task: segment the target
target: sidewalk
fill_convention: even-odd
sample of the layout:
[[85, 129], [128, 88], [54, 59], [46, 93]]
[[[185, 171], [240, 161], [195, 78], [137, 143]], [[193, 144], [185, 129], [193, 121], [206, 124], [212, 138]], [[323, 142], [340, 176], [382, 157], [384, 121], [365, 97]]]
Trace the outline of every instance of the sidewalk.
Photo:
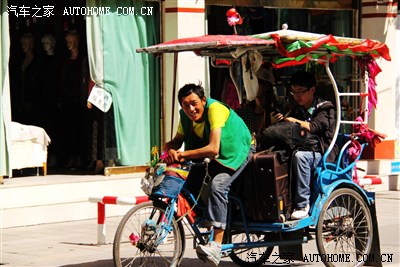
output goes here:
[[[96, 246], [97, 224], [97, 219], [38, 225], [34, 226], [0, 229], [1, 238], [0, 240], [1, 246], [0, 265], [9, 266], [36, 266], [44, 267], [51, 266], [74, 267], [106, 267], [113, 266], [112, 255], [112, 246], [113, 236], [121, 217], [112, 217], [106, 219], [106, 240], [108, 244], [100, 246]], [[400, 248], [399, 221], [400, 207], [400, 191], [382, 191], [377, 193], [377, 209], [380, 233], [381, 253], [393, 254], [393, 262], [384, 264], [384, 266], [400, 266]], [[197, 259], [193, 249], [191, 240], [187, 240], [185, 258], [181, 266], [207, 266]], [[303, 253], [317, 253], [315, 241], [313, 240], [303, 246]], [[297, 261], [290, 266], [320, 266], [322, 263], [314, 263], [310, 264]], [[237, 266], [228, 258], [224, 258], [219, 266]], [[280, 266], [287, 266], [281, 262]]]

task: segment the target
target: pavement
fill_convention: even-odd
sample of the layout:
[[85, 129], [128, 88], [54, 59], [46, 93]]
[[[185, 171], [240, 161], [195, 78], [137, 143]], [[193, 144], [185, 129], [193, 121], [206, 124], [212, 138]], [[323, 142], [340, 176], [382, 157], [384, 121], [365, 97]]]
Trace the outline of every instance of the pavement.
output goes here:
[[[0, 265], [9, 266], [36, 266], [45, 267], [50, 266], [73, 267], [104, 267], [113, 266], [112, 255], [112, 242], [114, 234], [121, 217], [111, 217], [106, 219], [106, 245], [97, 246], [97, 220], [95, 219], [20, 227], [0, 229], [0, 240], [1, 246]], [[385, 262], [382, 266], [400, 266], [400, 236], [399, 232], [400, 216], [400, 191], [381, 191], [376, 193], [376, 203], [382, 258], [389, 262]], [[197, 259], [195, 252], [191, 246], [192, 242], [188, 239], [184, 259], [181, 266], [200, 267], [206, 265]], [[274, 266], [321, 266], [322, 263], [312, 262], [308, 263], [297, 261], [287, 264], [280, 258], [276, 248], [270, 259], [276, 261], [265, 265]], [[312, 240], [303, 245], [303, 253], [310, 254], [317, 253], [316, 242]], [[223, 258], [219, 266], [237, 266], [228, 258]]]

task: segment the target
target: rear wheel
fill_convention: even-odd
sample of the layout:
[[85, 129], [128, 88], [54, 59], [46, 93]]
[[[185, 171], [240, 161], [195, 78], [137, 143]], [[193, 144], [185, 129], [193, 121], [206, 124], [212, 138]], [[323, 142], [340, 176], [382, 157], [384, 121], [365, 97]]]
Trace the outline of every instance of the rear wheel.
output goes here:
[[[233, 250], [229, 255], [232, 261], [240, 266], [250, 267], [261, 266], [267, 261], [270, 256], [272, 252], [274, 247], [258, 247], [254, 248], [242, 248]], [[234, 233], [230, 235], [228, 243], [244, 243], [248, 242], [247, 238], [245, 233], [240, 233], [236, 234]], [[266, 236], [263, 234], [250, 234], [250, 242], [262, 242], [266, 240]]]
[[370, 252], [371, 248], [373, 232], [372, 221], [369, 209], [360, 195], [354, 190], [346, 188], [342, 188], [332, 192], [325, 203], [322, 209], [318, 220], [316, 237], [317, 245], [321, 258], [326, 266], [361, 266], [365, 264], [364, 260]]
[[135, 206], [123, 217], [117, 229], [114, 240], [113, 251], [114, 264], [118, 267], [133, 266], [178, 266], [182, 259], [185, 246], [184, 231], [181, 222], [177, 222], [175, 217], [169, 226], [169, 231], [167, 231], [165, 226], [166, 220], [165, 212], [167, 205], [162, 202], [146, 202]]

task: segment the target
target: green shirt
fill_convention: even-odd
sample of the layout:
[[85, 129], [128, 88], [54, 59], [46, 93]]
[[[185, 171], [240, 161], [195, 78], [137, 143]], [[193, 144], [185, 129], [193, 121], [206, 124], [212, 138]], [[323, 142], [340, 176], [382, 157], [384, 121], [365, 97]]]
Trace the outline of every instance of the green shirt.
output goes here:
[[[221, 127], [221, 135], [219, 156], [215, 160], [224, 166], [234, 170], [237, 170], [245, 160], [249, 152], [251, 143], [251, 135], [246, 125], [243, 121], [233, 110], [226, 106], [229, 110], [229, 115], [224, 126]], [[210, 128], [210, 124], [208, 111], [211, 104], [215, 102], [223, 105], [223, 104], [211, 98], [207, 98], [205, 109], [203, 114], [204, 124], [204, 128], [203, 137], [201, 138], [196, 135], [193, 130], [193, 121], [185, 114], [183, 110], [180, 110], [181, 124], [184, 132], [183, 136], [184, 136], [185, 149], [188, 150], [200, 148], [209, 144]]]

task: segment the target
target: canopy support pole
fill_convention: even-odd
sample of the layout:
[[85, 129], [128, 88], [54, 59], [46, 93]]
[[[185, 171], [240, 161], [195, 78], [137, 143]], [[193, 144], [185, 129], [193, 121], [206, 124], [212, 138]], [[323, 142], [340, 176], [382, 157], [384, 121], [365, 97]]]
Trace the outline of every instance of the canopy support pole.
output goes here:
[[178, 54], [176, 51], [174, 54], [174, 71], [173, 76], [174, 74], [173, 83], [173, 88], [172, 103], [171, 122], [171, 134], [170, 139], [172, 140], [174, 136], [174, 121], [175, 105], [176, 91], [177, 73], [178, 55]]

